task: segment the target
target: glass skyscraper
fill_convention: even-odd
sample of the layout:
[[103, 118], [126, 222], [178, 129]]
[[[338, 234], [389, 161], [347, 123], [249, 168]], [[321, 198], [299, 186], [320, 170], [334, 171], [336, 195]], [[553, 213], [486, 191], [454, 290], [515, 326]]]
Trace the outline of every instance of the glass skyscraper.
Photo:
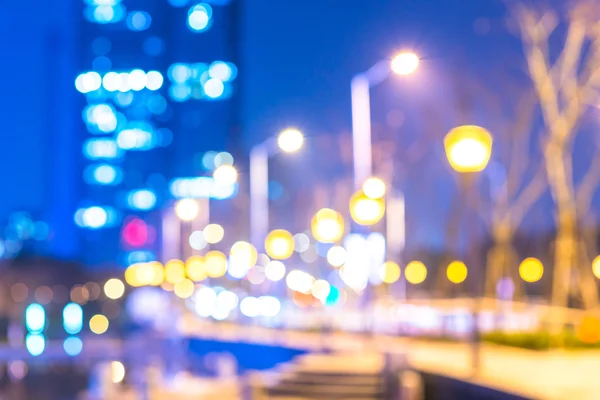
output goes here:
[[162, 214], [173, 198], [189, 197], [225, 199], [234, 195], [236, 187], [216, 187], [210, 176], [216, 154], [235, 142], [234, 134], [237, 121], [237, 105], [235, 98], [237, 73], [236, 58], [236, 2], [227, 0], [197, 2], [184, 0], [82, 0], [79, 42], [81, 72], [75, 77], [75, 88], [81, 95], [81, 152], [83, 189], [74, 220], [83, 233], [82, 254], [88, 264], [128, 264], [155, 259], [160, 256]]

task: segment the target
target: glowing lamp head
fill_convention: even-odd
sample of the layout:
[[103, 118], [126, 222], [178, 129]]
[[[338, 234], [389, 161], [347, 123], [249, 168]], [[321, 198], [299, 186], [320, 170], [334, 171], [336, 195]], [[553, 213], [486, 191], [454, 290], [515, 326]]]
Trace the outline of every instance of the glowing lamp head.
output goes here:
[[447, 134], [444, 140], [445, 149], [447, 157], [452, 168], [458, 172], [464, 173], [481, 172], [487, 165], [491, 155], [493, 139], [490, 133], [485, 129], [481, 127], [473, 125], [464, 125], [453, 129]]
[[459, 261], [452, 261], [448, 266], [446, 270], [447, 277], [449, 281], [455, 284], [459, 284], [466, 280], [468, 273], [467, 266], [463, 262]]
[[304, 138], [303, 134], [299, 130], [295, 129], [286, 129], [280, 133], [277, 140], [278, 146], [281, 150], [288, 153], [292, 153], [297, 151], [303, 146]]
[[292, 256], [294, 251], [295, 245], [293, 235], [287, 231], [280, 228], [269, 233], [265, 240], [265, 249], [267, 253], [272, 259], [279, 260], [285, 260]]
[[344, 230], [344, 220], [340, 213], [328, 208], [325, 208], [318, 211], [311, 221], [311, 231], [316, 240], [323, 243], [333, 243], [339, 240], [343, 236]]
[[175, 212], [177, 216], [178, 216], [180, 220], [189, 222], [195, 219], [198, 215], [200, 210], [198, 202], [192, 199], [183, 199], [178, 201], [175, 207]]
[[538, 258], [529, 257], [522, 261], [519, 267], [519, 272], [520, 276], [525, 282], [532, 283], [539, 281], [542, 277], [544, 272], [544, 268], [542, 263]]
[[349, 206], [352, 219], [358, 224], [367, 226], [374, 225], [382, 219], [385, 213], [385, 201], [381, 198], [371, 198], [366, 195], [363, 190], [360, 190], [351, 197]]
[[238, 174], [236, 170], [233, 166], [229, 165], [221, 165], [213, 172], [213, 176], [215, 183], [222, 186], [226, 186], [233, 185], [237, 180]]
[[375, 199], [383, 198], [386, 192], [386, 185], [384, 181], [379, 178], [373, 177], [367, 179], [363, 184], [362, 189], [365, 195], [370, 198]]
[[409, 75], [415, 72], [418, 67], [420, 62], [419, 57], [415, 54], [411, 52], [403, 52], [398, 54], [392, 59], [391, 64], [391, 68], [394, 73], [398, 75]]

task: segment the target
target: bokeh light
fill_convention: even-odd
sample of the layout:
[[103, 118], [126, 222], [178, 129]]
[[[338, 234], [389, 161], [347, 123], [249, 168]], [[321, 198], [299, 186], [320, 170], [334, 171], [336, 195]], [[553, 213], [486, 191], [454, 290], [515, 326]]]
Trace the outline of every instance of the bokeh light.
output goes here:
[[178, 201], [175, 207], [175, 211], [177, 216], [183, 221], [191, 221], [195, 219], [198, 215], [200, 211], [200, 207], [197, 201], [192, 199], [183, 199]]
[[222, 165], [214, 170], [213, 174], [213, 178], [216, 184], [224, 186], [232, 185], [236, 183], [238, 175], [237, 170], [233, 166], [229, 165]]
[[223, 276], [227, 271], [227, 257], [222, 252], [218, 251], [210, 251], [205, 255], [205, 259], [204, 268], [207, 276], [211, 278], [218, 278]]
[[286, 270], [285, 265], [280, 261], [270, 261], [270, 262], [266, 264], [265, 269], [265, 275], [268, 280], [275, 282], [279, 281], [284, 278]]
[[327, 281], [320, 279], [313, 282], [311, 288], [311, 292], [314, 297], [318, 299], [323, 303], [324, 303], [326, 299], [329, 294], [331, 289], [330, 285]]
[[25, 344], [28, 352], [33, 356], [38, 356], [42, 354], [45, 348], [46, 343], [46, 339], [42, 334], [36, 333], [31, 333], [26, 336]]
[[362, 189], [365, 195], [372, 199], [378, 199], [383, 198], [386, 192], [386, 185], [384, 181], [379, 178], [371, 177], [366, 180], [363, 184]]
[[283, 229], [277, 229], [270, 232], [265, 239], [265, 250], [270, 257], [276, 260], [285, 260], [292, 256], [294, 252], [294, 239], [291, 233]]
[[68, 303], [63, 309], [63, 325], [64, 329], [67, 333], [72, 335], [77, 334], [82, 330], [83, 326], [83, 309], [79, 304], [75, 303]]
[[453, 261], [447, 266], [446, 273], [448, 280], [455, 284], [463, 283], [466, 279], [468, 274], [468, 270], [466, 264], [460, 261]]
[[184, 299], [191, 297], [194, 292], [195, 286], [193, 282], [189, 279], [184, 279], [174, 284], [174, 292], [177, 297]]
[[83, 343], [81, 339], [77, 337], [69, 337], [64, 340], [63, 344], [63, 348], [66, 354], [72, 357], [76, 356], [80, 354], [83, 348]]
[[279, 148], [283, 151], [288, 153], [292, 153], [298, 151], [302, 146], [304, 142], [304, 135], [300, 131], [296, 129], [291, 128], [283, 131], [279, 134], [277, 141]]
[[104, 315], [100, 314], [96, 314], [90, 319], [89, 324], [90, 330], [95, 334], [99, 335], [104, 333], [108, 330], [109, 324], [109, 320]]
[[388, 261], [381, 265], [379, 272], [379, 276], [382, 282], [390, 284], [396, 282], [400, 278], [401, 274], [401, 270], [400, 266], [396, 263], [391, 261]]
[[195, 282], [199, 282], [203, 280], [207, 277], [204, 267], [204, 258], [200, 256], [191, 256], [186, 262], [185, 266], [186, 274], [188, 278]]
[[369, 197], [361, 190], [359, 190], [351, 197], [349, 205], [350, 213], [354, 221], [359, 224], [368, 226], [373, 225], [380, 221], [385, 214], [385, 201], [381, 198], [373, 198]]
[[520, 276], [525, 282], [532, 283], [539, 281], [542, 277], [544, 272], [544, 268], [542, 263], [538, 258], [529, 257], [522, 261], [519, 267], [519, 272]]
[[209, 224], [204, 228], [203, 233], [205, 239], [207, 243], [211, 244], [215, 244], [220, 242], [224, 237], [224, 229], [221, 225], [217, 224]]
[[119, 383], [123, 381], [124, 380], [126, 371], [124, 366], [121, 362], [117, 361], [112, 361], [110, 367], [111, 365], [111, 379], [114, 384]]
[[207, 247], [208, 243], [205, 238], [204, 232], [202, 231], [195, 231], [190, 234], [188, 241], [191, 248], [195, 250], [201, 250]]
[[25, 313], [25, 324], [28, 330], [33, 333], [40, 333], [44, 330], [46, 322], [46, 313], [44, 308], [41, 304], [33, 303], [26, 308]]
[[346, 250], [341, 246], [332, 246], [327, 252], [326, 257], [329, 264], [335, 267], [340, 267], [345, 264], [348, 255]]
[[175, 259], [169, 261], [165, 264], [164, 271], [164, 280], [172, 284], [176, 284], [182, 281], [185, 277], [186, 272], [185, 271], [185, 267], [184, 263], [180, 260]]
[[600, 255], [593, 260], [592, 265], [592, 269], [593, 273], [596, 278], [600, 279]]
[[303, 271], [297, 270], [293, 270], [288, 273], [286, 279], [286, 284], [291, 290], [306, 294], [309, 294], [311, 291], [313, 283], [315, 280], [311, 275]]
[[107, 297], [111, 299], [118, 299], [123, 296], [125, 290], [125, 286], [121, 280], [116, 278], [112, 278], [107, 281], [104, 286], [104, 292]]
[[256, 265], [258, 255], [256, 250], [253, 245], [247, 242], [243, 241], [238, 241], [231, 246], [230, 252], [230, 256], [244, 263], [250, 267]]
[[395, 74], [400, 75], [407, 75], [411, 74], [417, 70], [419, 63], [419, 57], [415, 54], [411, 52], [402, 52], [397, 55], [392, 59], [391, 64], [391, 69]]
[[316, 213], [311, 222], [311, 231], [316, 240], [325, 243], [333, 243], [341, 239], [344, 232], [344, 220], [340, 213], [328, 208], [323, 208]]
[[427, 274], [427, 269], [424, 263], [417, 261], [412, 261], [406, 266], [405, 271], [405, 276], [407, 281], [412, 284], [419, 284], [425, 281]]

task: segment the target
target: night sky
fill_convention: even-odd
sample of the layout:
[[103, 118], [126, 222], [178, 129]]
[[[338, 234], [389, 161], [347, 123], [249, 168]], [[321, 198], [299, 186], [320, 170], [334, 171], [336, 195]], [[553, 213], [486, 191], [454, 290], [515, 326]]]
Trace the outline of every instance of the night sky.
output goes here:
[[[245, 148], [289, 125], [298, 126], [310, 136], [349, 134], [350, 128], [350, 101], [349, 84], [352, 76], [401, 49], [412, 49], [423, 58], [422, 67], [416, 76], [401, 79], [394, 76], [372, 91], [374, 141], [378, 131], [397, 136], [402, 143], [409, 143], [432, 126], [439, 127], [439, 138], [397, 184], [407, 193], [409, 220], [409, 245], [442, 245], [444, 234], [440, 221], [445, 219], [454, 190], [454, 177], [445, 163], [441, 139], [446, 131], [458, 123], [473, 123], [488, 126], [496, 137], [503, 133], [493, 131], [493, 122], [480, 108], [472, 107], [466, 115], [457, 115], [457, 86], [464, 87], [460, 80], [481, 82], [492, 90], [503, 90], [497, 76], [514, 75], [517, 86], [527, 82], [522, 72], [525, 66], [518, 37], [507, 30], [505, 5], [501, 1], [463, 0], [245, 0], [241, 6], [240, 81], [242, 141]], [[68, 11], [67, 0], [53, 1], [29, 0], [0, 2], [0, 52], [3, 61], [0, 65], [0, 116], [3, 122], [0, 151], [0, 167], [3, 172], [0, 217], [15, 209], [44, 210], [60, 203], [51, 184], [52, 160], [45, 123], [50, 100], [54, 101], [66, 108], [75, 89], [68, 79], [58, 80], [65, 86], [48, 85], [47, 80], [52, 78], [45, 71], [49, 62], [45, 38], [52, 29], [62, 37], [74, 39], [73, 17]], [[543, 200], [530, 224], [545, 229], [551, 224], [549, 201]], [[72, 129], [68, 122], [58, 119], [63, 129]], [[401, 122], [390, 124], [390, 116], [399, 116]], [[289, 168], [300, 168], [300, 158]], [[323, 157], [327, 155], [309, 154], [302, 157]], [[60, 65], [69, 65], [67, 58]]]

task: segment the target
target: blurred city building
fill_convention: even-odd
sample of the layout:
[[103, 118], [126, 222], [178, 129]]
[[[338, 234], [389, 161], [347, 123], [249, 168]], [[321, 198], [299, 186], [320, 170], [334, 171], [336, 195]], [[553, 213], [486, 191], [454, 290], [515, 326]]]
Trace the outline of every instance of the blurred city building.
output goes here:
[[216, 164], [234, 162], [229, 153], [217, 154], [235, 142], [237, 104], [234, 99], [238, 69], [236, 65], [236, 4], [227, 0], [198, 1], [178, 0], [79, 0], [78, 73], [73, 79], [75, 88], [80, 94], [78, 112], [81, 116], [80, 130], [81, 146], [71, 157], [81, 158], [81, 179], [84, 183], [73, 217], [82, 234], [81, 254], [86, 262], [93, 265], [117, 263], [123, 265], [160, 258], [163, 210], [169, 209], [173, 198], [189, 197], [224, 199], [234, 196], [236, 186], [216, 188], [210, 175]]

